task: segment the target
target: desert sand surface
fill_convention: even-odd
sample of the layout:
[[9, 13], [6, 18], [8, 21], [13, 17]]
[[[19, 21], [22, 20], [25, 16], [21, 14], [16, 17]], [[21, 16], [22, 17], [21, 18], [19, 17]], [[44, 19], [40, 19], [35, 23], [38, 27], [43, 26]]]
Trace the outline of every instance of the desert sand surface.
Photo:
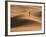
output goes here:
[[41, 24], [42, 19], [41, 21], [42, 15], [41, 17], [42, 13], [41, 15], [42, 11], [42, 7], [40, 6], [30, 6], [26, 5], [28, 6], [22, 5], [11, 5], [11, 19], [12, 17], [11, 21], [12, 19], [11, 23], [12, 27], [11, 25], [11, 31], [14, 32], [27, 31], [37, 31], [41, 30], [42, 25]]
[[41, 30], [41, 24], [39, 23], [33, 22], [30, 24], [23, 25], [21, 26], [15, 27], [10, 30], [13, 32], [17, 32], [28, 31], [37, 31]]

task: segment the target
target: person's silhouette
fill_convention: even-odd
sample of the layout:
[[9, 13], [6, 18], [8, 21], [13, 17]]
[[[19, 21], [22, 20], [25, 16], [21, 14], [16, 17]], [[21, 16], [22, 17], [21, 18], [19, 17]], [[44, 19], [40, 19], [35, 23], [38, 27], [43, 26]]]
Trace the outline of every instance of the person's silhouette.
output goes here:
[[30, 17], [30, 13], [29, 11], [29, 15]]

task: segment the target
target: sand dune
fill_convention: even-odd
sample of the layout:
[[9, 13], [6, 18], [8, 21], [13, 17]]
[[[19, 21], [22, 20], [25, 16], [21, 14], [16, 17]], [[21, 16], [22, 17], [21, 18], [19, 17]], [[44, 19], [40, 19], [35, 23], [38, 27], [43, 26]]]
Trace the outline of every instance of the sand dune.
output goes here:
[[42, 16], [41, 15], [42, 11], [42, 7], [40, 6], [25, 6], [15, 5], [11, 5], [11, 16], [12, 18], [17, 16], [21, 16], [18, 18], [23, 19], [32, 20], [33, 21], [32, 24], [26, 24], [25, 26], [25, 24], [21, 26], [12, 28], [11, 31], [32, 31], [33, 29], [33, 31], [37, 30], [41, 30], [41, 20], [42, 22], [41, 18]]

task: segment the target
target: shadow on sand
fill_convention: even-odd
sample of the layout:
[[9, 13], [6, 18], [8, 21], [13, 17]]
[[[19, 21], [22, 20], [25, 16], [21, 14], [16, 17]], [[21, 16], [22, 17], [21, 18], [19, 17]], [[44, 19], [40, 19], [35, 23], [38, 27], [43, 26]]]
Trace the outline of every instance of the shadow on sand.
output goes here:
[[21, 26], [28, 24], [31, 24], [32, 22], [32, 21], [27, 19], [23, 19], [19, 18], [22, 16], [18, 16], [14, 17], [11, 17], [11, 28]]

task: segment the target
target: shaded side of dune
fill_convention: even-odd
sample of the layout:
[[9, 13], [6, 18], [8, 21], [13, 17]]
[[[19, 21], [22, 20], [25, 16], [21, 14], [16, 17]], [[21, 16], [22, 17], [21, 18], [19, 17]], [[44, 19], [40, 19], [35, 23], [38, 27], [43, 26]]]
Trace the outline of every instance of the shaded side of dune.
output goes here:
[[20, 26], [28, 24], [31, 24], [33, 22], [31, 20], [25, 19], [19, 19], [21, 18], [17, 16], [15, 17], [11, 17], [11, 28]]

